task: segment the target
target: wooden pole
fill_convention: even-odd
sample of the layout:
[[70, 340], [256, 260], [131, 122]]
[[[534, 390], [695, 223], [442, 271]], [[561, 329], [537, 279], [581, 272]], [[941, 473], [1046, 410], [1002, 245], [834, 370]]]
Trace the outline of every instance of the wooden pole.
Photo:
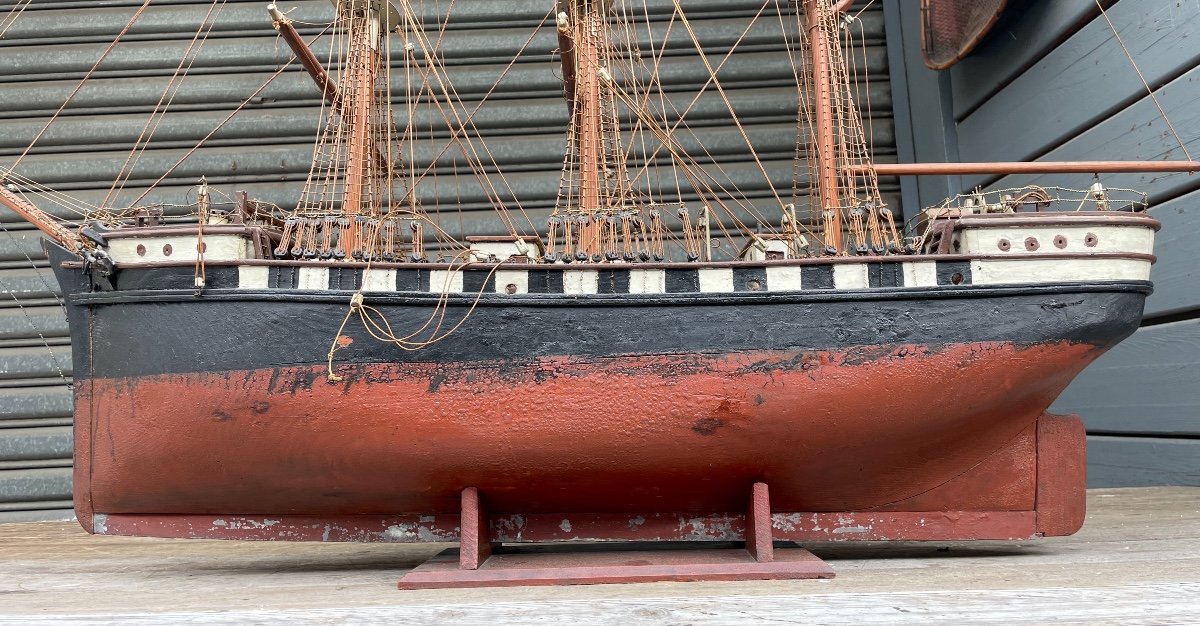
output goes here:
[[840, 200], [835, 150], [832, 92], [832, 79], [829, 63], [828, 34], [820, 29], [820, 4], [828, 0], [805, 0], [805, 5], [812, 64], [814, 95], [814, 123], [817, 138], [818, 190], [822, 211], [833, 211], [824, 221], [826, 225], [825, 246], [835, 249], [839, 255], [842, 251], [841, 216], [838, 207]]
[[[349, 115], [343, 110], [339, 95], [339, 85], [329, 74], [287, 17], [273, 4], [269, 4], [268, 10], [276, 29], [300, 62], [302, 66], [322, 93], [324, 100], [340, 114]], [[376, 167], [385, 172], [391, 171], [391, 165], [385, 151], [373, 144], [370, 147]]]
[[1200, 161], [1112, 161], [1040, 162], [939, 163], [857, 165], [846, 168], [846, 172], [855, 175], [864, 175], [872, 171], [879, 176], [993, 174], [1011, 174], [1074, 173], [1095, 174], [1106, 173], [1171, 172], [1200, 172]]
[[82, 239], [77, 235], [64, 227], [52, 216], [23, 199], [0, 184], [0, 204], [6, 207], [31, 224], [48, 237], [72, 252], [78, 253], [83, 249]]
[[581, 187], [579, 201], [581, 211], [594, 212], [601, 207], [601, 173], [604, 169], [600, 80], [598, 72], [600, 68], [599, 29], [604, 28], [603, 22], [594, 3], [585, 1], [577, 4], [575, 10], [579, 14], [576, 20], [575, 47], [577, 51], [578, 80], [576, 93], [581, 96], [575, 104], [576, 128], [581, 161], [580, 172]]
[[326, 101], [332, 105], [337, 105], [338, 87], [336, 83], [329, 75], [319, 60], [304, 41], [292, 24], [291, 20], [279, 11], [275, 4], [269, 4], [268, 11], [275, 27], [298, 59], [303, 67], [320, 89]]

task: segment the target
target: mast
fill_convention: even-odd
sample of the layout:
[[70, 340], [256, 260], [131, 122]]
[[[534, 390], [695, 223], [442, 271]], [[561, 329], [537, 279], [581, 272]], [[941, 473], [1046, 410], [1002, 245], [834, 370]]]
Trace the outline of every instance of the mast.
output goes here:
[[[274, 23], [321, 90], [329, 106], [326, 123], [314, 148], [313, 165], [297, 208], [300, 230], [322, 243], [316, 248], [321, 255], [360, 259], [373, 252], [380, 218], [391, 209], [392, 190], [391, 141], [393, 135], [386, 54], [389, 32], [401, 22], [400, 12], [387, 0], [330, 0], [336, 7], [335, 25], [346, 41], [337, 81], [330, 78], [319, 65], [287, 19], [273, 7], [269, 7]], [[330, 251], [328, 243], [336, 240], [336, 249]], [[319, 238], [313, 231], [319, 227], [321, 231]], [[335, 225], [331, 216], [340, 216]]]
[[601, 96], [598, 72], [600, 68], [600, 30], [603, 26], [595, 0], [584, 0], [575, 6], [580, 16], [576, 19], [575, 42], [574, 48], [578, 65], [573, 120], [579, 143], [581, 186], [578, 203], [580, 211], [591, 213], [601, 208], [600, 185], [600, 174], [604, 166], [604, 155], [601, 149]]
[[339, 12], [346, 10], [350, 11], [350, 45], [345, 93], [348, 97], [345, 109], [349, 117], [349, 138], [342, 214], [352, 219], [365, 209], [370, 212], [370, 207], [363, 207], [364, 187], [369, 166], [366, 159], [373, 95], [379, 60], [380, 26], [377, 9], [368, 2], [360, 0], [339, 3]]
[[828, 0], [804, 0], [813, 78], [814, 101], [812, 122], [816, 130], [817, 189], [824, 225], [824, 237], [826, 248], [840, 255], [843, 249], [839, 186], [835, 142], [833, 104], [833, 78], [830, 66], [830, 47], [829, 34], [826, 28], [826, 12], [835, 12], [845, 8], [846, 2], [842, 2], [836, 7], [831, 7]]
[[566, 160], [556, 213], [565, 215], [564, 252], [570, 254], [573, 243], [578, 244], [573, 255], [580, 260], [587, 258], [597, 261], [604, 255], [612, 257], [611, 243], [613, 226], [625, 208], [628, 187], [625, 152], [622, 143], [610, 65], [612, 54], [607, 19], [613, 0], [557, 0], [557, 23], [565, 93], [570, 117]]

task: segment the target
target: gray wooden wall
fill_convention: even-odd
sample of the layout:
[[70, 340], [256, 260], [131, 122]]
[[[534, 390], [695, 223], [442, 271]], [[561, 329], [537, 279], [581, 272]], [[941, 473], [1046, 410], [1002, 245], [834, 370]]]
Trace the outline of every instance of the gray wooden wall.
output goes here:
[[[971, 56], [941, 75], [910, 68], [909, 92], [921, 80], [927, 91], [906, 96], [912, 104], [912, 133], [942, 136], [945, 145], [915, 149], [917, 160], [935, 160], [947, 155], [966, 162], [1044, 160], [1152, 160], [1185, 158], [1094, 0], [1012, 1], [1002, 21]], [[1089, 433], [1089, 482], [1091, 486], [1200, 485], [1200, 266], [1200, 174], [1104, 175], [1106, 185], [1139, 189], [1150, 194], [1151, 214], [1164, 223], [1156, 244], [1158, 259], [1152, 274], [1157, 289], [1148, 302], [1143, 326], [1135, 335], [1093, 364], [1054, 405], [1055, 410], [1082, 414]], [[1200, 154], [1200, 0], [1105, 0], [1108, 16], [1194, 158]], [[1091, 176], [1045, 175], [943, 179], [923, 184], [937, 188], [920, 201], [930, 203], [937, 191], [1032, 184], [1087, 188]], [[910, 25], [915, 19], [915, 10], [900, 16]]]

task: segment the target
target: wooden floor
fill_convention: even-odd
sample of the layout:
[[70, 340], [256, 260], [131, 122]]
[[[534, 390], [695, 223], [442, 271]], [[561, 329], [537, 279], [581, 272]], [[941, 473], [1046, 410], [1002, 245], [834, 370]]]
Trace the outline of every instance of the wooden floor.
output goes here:
[[31, 523], [0, 526], [0, 622], [25, 624], [75, 622], [135, 624], [189, 621], [199, 623], [438, 623], [705, 624], [756, 623], [827, 624], [921, 623], [1070, 624], [1200, 623], [1200, 488], [1143, 488], [1093, 491], [1089, 496], [1089, 516], [1083, 532], [1073, 537], [1022, 543], [815, 545], [813, 551], [830, 562], [838, 574], [835, 580], [731, 583], [673, 583], [489, 590], [396, 591], [395, 579], [445, 545], [390, 545], [251, 543], [91, 537], [73, 523]]

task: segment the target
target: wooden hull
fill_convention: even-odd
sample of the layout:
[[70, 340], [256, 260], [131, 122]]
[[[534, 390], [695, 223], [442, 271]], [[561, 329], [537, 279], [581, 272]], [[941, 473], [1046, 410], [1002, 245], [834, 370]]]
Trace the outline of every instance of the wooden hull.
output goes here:
[[[76, 509], [84, 528], [98, 533], [259, 539], [421, 541], [455, 539], [460, 490], [477, 486], [493, 516], [495, 538], [510, 541], [564, 539], [737, 539], [747, 491], [756, 480], [769, 483], [778, 538], [881, 539], [1015, 538], [1073, 532], [1082, 520], [1083, 432], [1077, 421], [1042, 416], [1045, 409], [1082, 368], [1137, 327], [1149, 283], [1113, 281], [1016, 287], [930, 287], [785, 294], [483, 297], [458, 333], [415, 353], [373, 339], [353, 321], [343, 329], [335, 359], [336, 382], [328, 379], [325, 357], [346, 312], [346, 293], [213, 290], [202, 298], [174, 289], [73, 295], [72, 329], [79, 329], [77, 365], [76, 409]], [[423, 320], [433, 300], [405, 294], [369, 295], [366, 301], [392, 320]], [[457, 320], [473, 305], [473, 297], [449, 296], [447, 320]], [[1061, 465], [1051, 477], [1043, 464]]]

